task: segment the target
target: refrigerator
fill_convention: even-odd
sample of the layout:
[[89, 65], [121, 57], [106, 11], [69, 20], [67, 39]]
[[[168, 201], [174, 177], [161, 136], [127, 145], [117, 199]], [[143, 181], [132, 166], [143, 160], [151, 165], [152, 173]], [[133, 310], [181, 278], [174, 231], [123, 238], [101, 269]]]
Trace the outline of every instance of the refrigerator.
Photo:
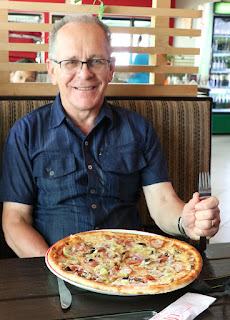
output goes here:
[[213, 100], [213, 108], [212, 112], [213, 122], [213, 133], [230, 133], [230, 2], [220, 2], [214, 3], [213, 10], [213, 22], [212, 45], [212, 55], [210, 67], [210, 71], [209, 80], [210, 88], [209, 95]]

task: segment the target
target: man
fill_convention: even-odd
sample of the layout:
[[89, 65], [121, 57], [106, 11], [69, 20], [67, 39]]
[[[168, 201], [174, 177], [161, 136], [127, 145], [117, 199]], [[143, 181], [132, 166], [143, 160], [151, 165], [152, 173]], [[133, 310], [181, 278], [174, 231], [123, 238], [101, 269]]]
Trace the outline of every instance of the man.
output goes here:
[[194, 194], [193, 199], [186, 205], [176, 195], [169, 180], [160, 144], [152, 125], [148, 120], [128, 110], [109, 105], [104, 98], [108, 83], [112, 80], [114, 69], [114, 60], [111, 56], [110, 35], [108, 28], [90, 15], [67, 16], [55, 25], [50, 35], [50, 43], [49, 58], [47, 62], [48, 70], [52, 83], [59, 86], [60, 93], [54, 103], [37, 109], [17, 122], [11, 130], [6, 143], [2, 163], [0, 191], [0, 201], [3, 201], [3, 229], [7, 243], [19, 257], [43, 256], [52, 243], [70, 234], [97, 228], [114, 228], [141, 229], [140, 220], [136, 207], [136, 203], [142, 186], [147, 201], [151, 216], [162, 230], [173, 235], [179, 235], [178, 222], [180, 216], [180, 230], [195, 240], [202, 236], [212, 237], [218, 230], [220, 221], [217, 198], [213, 197], [200, 201], [198, 194]]
[[[19, 83], [34, 82], [36, 81], [37, 73], [36, 71], [23, 71], [18, 70], [16, 71], [11, 71], [10, 74], [10, 82], [15, 83]], [[18, 60], [17, 63], [34, 63], [36, 62], [31, 59], [27, 58], [25, 58]]]

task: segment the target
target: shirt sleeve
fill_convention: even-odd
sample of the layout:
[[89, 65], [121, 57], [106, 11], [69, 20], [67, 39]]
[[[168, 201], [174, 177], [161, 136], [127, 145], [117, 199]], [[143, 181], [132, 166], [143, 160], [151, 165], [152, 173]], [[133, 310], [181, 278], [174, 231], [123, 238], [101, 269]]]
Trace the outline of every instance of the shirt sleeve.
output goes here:
[[170, 180], [168, 173], [167, 165], [158, 135], [153, 127], [151, 122], [149, 120], [147, 127], [144, 146], [144, 153], [147, 164], [147, 166], [142, 169], [141, 176], [142, 182], [142, 186], [145, 186], [157, 183], [164, 182], [169, 182]]
[[4, 148], [2, 159], [1, 169], [0, 176], [0, 201], [2, 202], [6, 201], [13, 202], [17, 202], [30, 205], [34, 203], [34, 201], [36, 194], [36, 188], [32, 172], [32, 163], [31, 163], [27, 146], [28, 146], [27, 139], [28, 135], [26, 131], [26, 126], [24, 122], [20, 121], [15, 124], [11, 130], [7, 138]]

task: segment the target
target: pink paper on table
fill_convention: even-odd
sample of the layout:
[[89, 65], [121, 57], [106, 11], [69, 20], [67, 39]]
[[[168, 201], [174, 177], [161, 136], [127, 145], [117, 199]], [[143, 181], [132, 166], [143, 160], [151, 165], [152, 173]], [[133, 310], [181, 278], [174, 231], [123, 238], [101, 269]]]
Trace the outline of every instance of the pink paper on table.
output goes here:
[[187, 293], [171, 304], [159, 313], [148, 320], [192, 320], [211, 305], [216, 299], [217, 298], [210, 297], [205, 295], [192, 293]]

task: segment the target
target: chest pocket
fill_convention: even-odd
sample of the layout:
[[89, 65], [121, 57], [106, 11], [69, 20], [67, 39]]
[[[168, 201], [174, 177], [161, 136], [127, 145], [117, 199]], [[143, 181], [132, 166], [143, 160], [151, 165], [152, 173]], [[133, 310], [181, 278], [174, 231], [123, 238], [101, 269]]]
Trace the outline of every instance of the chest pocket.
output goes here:
[[40, 154], [34, 159], [33, 168], [33, 173], [34, 177], [38, 177], [47, 179], [52, 180], [59, 178], [68, 176], [72, 172], [76, 171], [76, 164], [74, 154], [49, 153], [45, 152]]
[[147, 165], [145, 158], [141, 149], [137, 144], [132, 143], [132, 144], [125, 145], [113, 147], [104, 150], [103, 154], [101, 156], [101, 166], [103, 170], [116, 173], [126, 174], [130, 174], [139, 171]]

